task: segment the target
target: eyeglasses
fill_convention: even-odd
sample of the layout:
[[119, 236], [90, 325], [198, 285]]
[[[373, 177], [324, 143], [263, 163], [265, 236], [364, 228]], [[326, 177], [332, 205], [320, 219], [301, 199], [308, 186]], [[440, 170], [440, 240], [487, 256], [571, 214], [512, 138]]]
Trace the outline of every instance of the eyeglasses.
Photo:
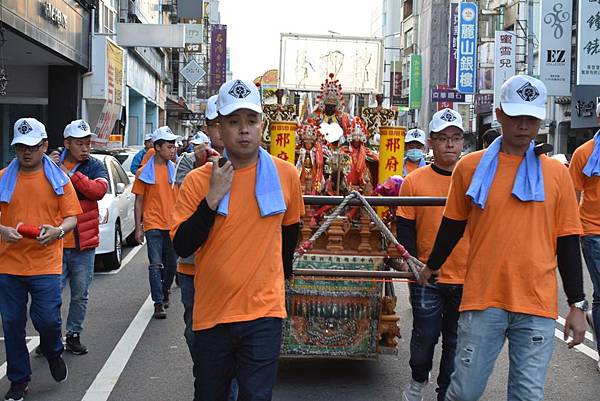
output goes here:
[[23, 153], [27, 151], [34, 152], [38, 151], [42, 147], [44, 143], [42, 142], [37, 145], [29, 146], [22, 144], [16, 144], [15, 146], [15, 150], [19, 152]]
[[464, 137], [462, 136], [455, 136], [451, 137], [441, 136], [433, 136], [432, 135], [431, 140], [440, 144], [450, 143], [452, 144], [456, 144], [464, 141]]

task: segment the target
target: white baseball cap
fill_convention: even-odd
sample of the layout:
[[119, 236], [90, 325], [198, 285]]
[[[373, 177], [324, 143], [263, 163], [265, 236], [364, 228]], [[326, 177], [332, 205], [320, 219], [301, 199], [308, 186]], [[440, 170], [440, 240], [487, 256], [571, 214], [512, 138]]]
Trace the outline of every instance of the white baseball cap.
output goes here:
[[167, 126], [163, 126], [158, 128], [154, 131], [153, 136], [152, 138], [154, 142], [158, 141], [158, 140], [173, 141], [180, 139], [180, 137], [172, 133], [171, 129]]
[[75, 120], [70, 123], [65, 127], [63, 135], [64, 135], [64, 138], [82, 138], [93, 135], [96, 136], [93, 132], [91, 132], [89, 124], [85, 120], [79, 119], [80, 120]]
[[415, 128], [410, 130], [406, 133], [405, 139], [405, 143], [407, 143], [415, 141], [420, 143], [424, 145], [426, 144], [426, 136], [425, 132], [419, 129]]
[[500, 100], [500, 105], [504, 113], [510, 116], [520, 116], [522, 115], [531, 116], [541, 120], [545, 119], [546, 115], [546, 107], [547, 89], [542, 81], [526, 75], [515, 75], [507, 80], [501, 87]]
[[441, 131], [448, 127], [453, 126], [458, 128], [464, 132], [462, 117], [458, 112], [452, 109], [448, 108], [444, 108], [433, 115], [431, 120], [429, 124], [429, 129], [430, 133], [436, 133]]
[[259, 113], [263, 113], [260, 95], [256, 86], [252, 81], [236, 79], [233, 79], [223, 84], [220, 88], [216, 104], [218, 113], [222, 115], [228, 115], [239, 109], [248, 109]]
[[203, 132], [199, 130], [189, 141], [190, 143], [194, 145], [206, 144], [211, 145], [211, 141], [209, 137]]
[[153, 133], [149, 133], [144, 136], [144, 141], [153, 140]]
[[218, 95], [213, 95], [207, 100], [207, 104], [206, 108], [205, 117], [210, 120], [214, 120], [218, 117], [217, 106], [217, 101]]
[[18, 144], [22, 144], [28, 146], [34, 146], [39, 144], [44, 139], [48, 138], [44, 125], [35, 118], [21, 118], [16, 121], [14, 125], [14, 137], [12, 141], [11, 146]]

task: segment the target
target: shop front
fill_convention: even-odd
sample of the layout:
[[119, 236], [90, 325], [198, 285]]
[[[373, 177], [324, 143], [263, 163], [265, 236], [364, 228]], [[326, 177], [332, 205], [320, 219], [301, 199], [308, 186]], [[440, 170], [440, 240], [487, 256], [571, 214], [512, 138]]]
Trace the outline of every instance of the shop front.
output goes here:
[[5, 43], [3, 48], [4, 60], [0, 60], [4, 67], [8, 81], [6, 89], [6, 95], [0, 96], [0, 165], [5, 166], [14, 156], [14, 150], [9, 146], [13, 136], [12, 127], [15, 121], [22, 117], [35, 117], [46, 125], [51, 147], [62, 146], [63, 130], [66, 124], [81, 116], [82, 84], [82, 76], [89, 68], [90, 60], [89, 44], [91, 3], [84, 0], [4, 0], [1, 4]]

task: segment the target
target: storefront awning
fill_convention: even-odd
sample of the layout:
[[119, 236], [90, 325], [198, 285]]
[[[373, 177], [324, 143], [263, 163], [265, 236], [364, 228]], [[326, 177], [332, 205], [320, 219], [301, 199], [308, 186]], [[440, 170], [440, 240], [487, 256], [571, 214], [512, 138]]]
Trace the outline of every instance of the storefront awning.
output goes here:
[[166, 101], [165, 105], [168, 112], [175, 113], [190, 113], [192, 112], [187, 105], [184, 99], [180, 97], [176, 98], [173, 96], [167, 95]]

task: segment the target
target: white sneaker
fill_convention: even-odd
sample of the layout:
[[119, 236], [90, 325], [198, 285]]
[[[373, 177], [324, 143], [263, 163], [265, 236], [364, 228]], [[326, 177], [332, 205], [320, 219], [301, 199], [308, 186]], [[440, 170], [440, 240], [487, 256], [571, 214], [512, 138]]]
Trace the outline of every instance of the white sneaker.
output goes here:
[[423, 393], [427, 382], [420, 383], [411, 378], [410, 384], [406, 386], [402, 393], [402, 401], [423, 401]]

